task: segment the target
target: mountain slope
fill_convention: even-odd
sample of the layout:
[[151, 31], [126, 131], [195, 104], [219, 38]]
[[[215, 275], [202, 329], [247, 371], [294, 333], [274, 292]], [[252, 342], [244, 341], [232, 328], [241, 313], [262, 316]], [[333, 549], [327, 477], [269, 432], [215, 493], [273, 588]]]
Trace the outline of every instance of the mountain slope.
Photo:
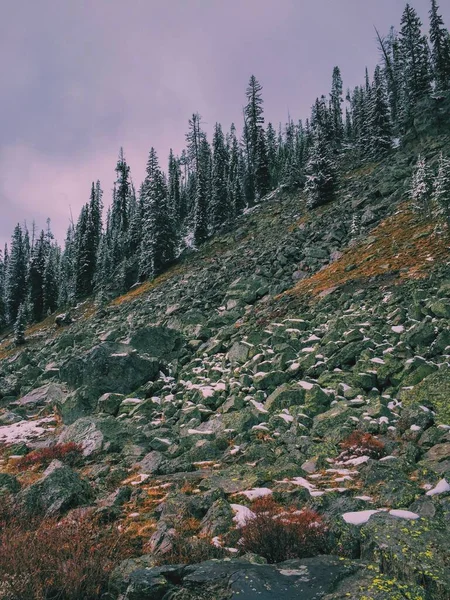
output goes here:
[[[211, 239], [197, 252], [186, 253], [171, 270], [101, 308], [89, 301], [74, 308], [72, 325], [57, 328], [51, 318], [27, 331], [27, 345], [18, 351], [6, 335], [0, 345], [0, 443], [5, 445], [0, 469], [18, 504], [26, 506], [37, 497], [41, 507], [55, 514], [77, 506], [92, 506], [101, 518], [112, 520], [144, 542], [145, 557], [117, 568], [111, 582], [114, 598], [256, 598], [246, 579], [256, 581], [268, 599], [287, 590], [283, 577], [292, 577], [291, 594], [303, 586], [306, 599], [316, 597], [315, 578], [321, 577], [323, 598], [447, 598], [450, 585], [447, 536], [450, 511], [449, 357], [450, 282], [448, 234], [411, 210], [408, 193], [412, 168], [419, 150], [432, 162], [450, 147], [449, 135], [428, 135], [395, 152], [387, 161], [345, 171], [335, 203], [307, 212], [303, 194], [279, 189], [242, 217], [234, 230]], [[280, 506], [314, 509], [327, 526], [326, 542], [319, 550], [331, 556], [303, 557], [277, 568], [249, 556], [199, 567], [137, 571], [154, 563], [183, 562], [176, 546], [181, 539], [190, 562], [225, 553], [211, 544], [239, 550], [237, 524], [253, 499], [271, 495]], [[39, 464], [28, 472], [18, 471], [15, 455], [57, 443], [81, 443], [84, 459], [68, 485], [61, 485], [54, 473], [69, 467], [58, 464], [45, 473]], [[89, 492], [77, 483], [77, 477], [89, 483]]]

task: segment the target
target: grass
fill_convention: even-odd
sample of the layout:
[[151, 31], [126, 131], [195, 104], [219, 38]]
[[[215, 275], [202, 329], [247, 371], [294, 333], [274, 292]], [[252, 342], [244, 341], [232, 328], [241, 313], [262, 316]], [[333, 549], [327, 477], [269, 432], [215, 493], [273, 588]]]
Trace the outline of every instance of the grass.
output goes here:
[[62, 520], [45, 517], [31, 517], [20, 514], [4, 498], [0, 508], [0, 600], [98, 600], [106, 590], [110, 573], [121, 560], [139, 553], [139, 549], [135, 547], [130, 536], [120, 533], [116, 527], [98, 523], [89, 516], [69, 516]]
[[307, 279], [301, 281], [285, 294], [296, 296], [319, 296], [334, 288], [340, 287], [353, 282], [363, 282], [376, 277], [390, 275], [400, 279], [425, 277], [431, 265], [447, 260], [450, 243], [450, 238], [435, 233], [433, 224], [419, 217], [410, 210], [404, 203], [395, 214], [382, 221], [369, 235], [367, 239], [347, 249], [339, 260], [327, 266]]

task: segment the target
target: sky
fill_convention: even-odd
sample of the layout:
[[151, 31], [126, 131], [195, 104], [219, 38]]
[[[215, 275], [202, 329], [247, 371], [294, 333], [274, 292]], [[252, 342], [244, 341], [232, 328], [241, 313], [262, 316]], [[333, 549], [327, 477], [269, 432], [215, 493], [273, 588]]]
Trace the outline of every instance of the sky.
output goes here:
[[[3, 3], [0, 27], [0, 78], [2, 82], [0, 98], [0, 245], [4, 246], [17, 222], [44, 227], [48, 216], [57, 239], [62, 242], [72, 214], [75, 221], [81, 207], [89, 198], [91, 182], [100, 178], [106, 205], [110, 202], [119, 147], [123, 146], [136, 189], [143, 179], [149, 148], [154, 145], [165, 170], [170, 147], [177, 153], [183, 149], [188, 120], [194, 111], [200, 113], [207, 132], [218, 120], [227, 131], [233, 121], [240, 131], [245, 91], [251, 73], [262, 83], [266, 122], [285, 123], [289, 113], [294, 120], [308, 117], [316, 96], [329, 93], [333, 66], [340, 65], [346, 89], [362, 82], [366, 65], [372, 72], [379, 58], [373, 26], [386, 34], [391, 25], [398, 26], [405, 3], [401, 0], [198, 0], [16, 0]], [[429, 0], [411, 0], [424, 22], [428, 23]], [[441, 0], [441, 9], [446, 25], [450, 27], [450, 2]]]

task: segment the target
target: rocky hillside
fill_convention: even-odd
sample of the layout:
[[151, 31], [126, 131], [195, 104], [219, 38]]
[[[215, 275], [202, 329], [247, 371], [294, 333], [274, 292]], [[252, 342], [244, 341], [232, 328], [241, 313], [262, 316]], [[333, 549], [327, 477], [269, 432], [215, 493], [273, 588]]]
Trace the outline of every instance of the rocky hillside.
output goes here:
[[[7, 335], [0, 342], [0, 494], [11, 494], [16, 507], [58, 516], [80, 507], [141, 540], [141, 554], [118, 565], [112, 575], [106, 600], [302, 598], [394, 600], [408, 598], [432, 600], [450, 599], [449, 540], [450, 528], [450, 270], [448, 234], [410, 210], [407, 191], [413, 166], [420, 150], [432, 164], [442, 150], [449, 153], [450, 137], [436, 131], [423, 136], [418, 122], [416, 138], [385, 161], [344, 172], [336, 203], [308, 212], [302, 194], [279, 189], [242, 217], [234, 231], [211, 239], [199, 252], [186, 253], [169, 272], [102, 307], [89, 300], [72, 311], [73, 324], [56, 327], [54, 316], [27, 331], [25, 347], [18, 350]], [[272, 564], [254, 548], [242, 549], [240, 529], [257, 511], [262, 498], [287, 511], [314, 511], [325, 531], [319, 548], [304, 544], [305, 554]], [[18, 468], [31, 451], [72, 443], [81, 445], [82, 459], [72, 467], [61, 456], [49, 463], [29, 460], [29, 469]]]

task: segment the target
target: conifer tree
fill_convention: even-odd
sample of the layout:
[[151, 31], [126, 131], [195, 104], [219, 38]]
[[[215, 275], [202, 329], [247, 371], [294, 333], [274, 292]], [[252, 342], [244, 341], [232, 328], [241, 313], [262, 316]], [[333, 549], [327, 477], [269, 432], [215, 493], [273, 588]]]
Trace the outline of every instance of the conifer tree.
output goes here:
[[259, 200], [265, 196], [270, 190], [270, 173], [266, 145], [264, 129], [261, 126], [258, 130], [258, 135], [255, 160], [254, 173], [256, 198]]
[[28, 251], [26, 245], [26, 239], [23, 230], [19, 224], [15, 227], [12, 239], [11, 248], [6, 275], [5, 296], [9, 321], [13, 323], [16, 321], [20, 305], [25, 304], [27, 293], [27, 257]]
[[343, 94], [343, 85], [341, 73], [339, 67], [335, 66], [333, 71], [332, 80], [332, 85], [330, 97], [330, 103], [331, 123], [332, 127], [334, 144], [339, 148], [342, 143], [344, 135], [344, 129], [342, 112]]
[[431, 57], [434, 74], [436, 89], [440, 91], [447, 91], [450, 87], [450, 39], [448, 30], [445, 29], [442, 17], [438, 12], [439, 8], [437, 4], [437, 0], [431, 0], [430, 19], [430, 29]]
[[412, 205], [415, 211], [421, 214], [430, 215], [430, 206], [432, 194], [432, 176], [424, 158], [419, 155], [418, 159], [412, 179], [411, 191]]
[[160, 170], [157, 155], [155, 149], [151, 148], [147, 165], [147, 174], [142, 189], [143, 196], [141, 200], [142, 210], [142, 239], [140, 261], [140, 275], [142, 279], [156, 276], [163, 272], [164, 268], [174, 260], [176, 249], [176, 240], [170, 213], [168, 201], [168, 194], [162, 171]]
[[60, 250], [56, 245], [52, 245], [48, 250], [45, 262], [43, 281], [43, 306], [44, 314], [50, 314], [54, 312], [58, 306], [59, 287], [58, 283], [59, 279], [59, 274]]
[[14, 342], [17, 346], [25, 344], [25, 339], [26, 317], [24, 304], [21, 303], [18, 309], [16, 318], [14, 324]]
[[249, 206], [253, 205], [257, 191], [255, 185], [255, 181], [256, 159], [259, 145], [260, 145], [260, 131], [263, 127], [264, 121], [263, 110], [262, 87], [253, 74], [250, 78], [248, 86], [246, 91], [247, 103], [244, 109], [244, 130], [243, 134], [246, 151], [247, 169], [245, 190]]
[[227, 187], [228, 171], [228, 155], [225, 143], [225, 139], [220, 124], [216, 123], [214, 131], [213, 142], [213, 152], [212, 159], [213, 163], [212, 172], [212, 191], [210, 211], [212, 231], [216, 232], [225, 224], [231, 221], [233, 216], [233, 212]]
[[117, 179], [115, 183], [111, 213], [111, 228], [119, 232], [123, 233], [127, 231], [129, 223], [129, 207], [130, 185], [129, 177], [130, 169], [124, 157], [123, 148], [120, 148], [119, 157], [116, 167]]
[[381, 69], [378, 65], [375, 70], [373, 83], [372, 87], [371, 102], [369, 109], [369, 117], [370, 145], [369, 152], [372, 158], [377, 158], [385, 154], [392, 147], [392, 134], [387, 97]]
[[6, 308], [5, 299], [5, 264], [2, 256], [2, 252], [0, 249], [0, 332], [4, 328], [7, 322]]
[[279, 180], [279, 168], [277, 159], [278, 155], [276, 130], [273, 127], [272, 123], [269, 122], [267, 126], [266, 133], [267, 155], [268, 162], [269, 166], [270, 178], [270, 186], [272, 189], [277, 187]]
[[28, 279], [30, 294], [31, 312], [33, 320], [37, 322], [42, 319], [44, 310], [44, 274], [46, 258], [46, 248], [44, 231], [41, 231], [40, 237], [36, 240], [32, 249], [28, 275]]
[[433, 200], [436, 217], [444, 222], [448, 225], [450, 225], [450, 159], [445, 157], [441, 152], [438, 166], [438, 170], [434, 185]]
[[307, 193], [307, 204], [309, 208], [313, 208], [329, 202], [333, 200], [335, 195], [336, 177], [335, 166], [329, 141], [329, 137], [328, 122], [319, 104], [316, 101], [316, 112], [313, 124], [313, 141], [308, 162], [306, 168], [306, 180], [305, 189]]
[[194, 213], [194, 239], [196, 246], [202, 245], [208, 236], [208, 214], [209, 210], [208, 203], [208, 196], [210, 173], [210, 150], [209, 145], [205, 137], [203, 137], [200, 144], [199, 158], [199, 162], [196, 185], [196, 191]]
[[399, 36], [399, 48], [402, 72], [402, 113], [404, 123], [409, 121], [418, 101], [425, 96], [431, 91], [431, 83], [428, 42], [425, 36], [421, 32], [422, 23], [415, 10], [407, 3], [401, 21], [401, 28]]

